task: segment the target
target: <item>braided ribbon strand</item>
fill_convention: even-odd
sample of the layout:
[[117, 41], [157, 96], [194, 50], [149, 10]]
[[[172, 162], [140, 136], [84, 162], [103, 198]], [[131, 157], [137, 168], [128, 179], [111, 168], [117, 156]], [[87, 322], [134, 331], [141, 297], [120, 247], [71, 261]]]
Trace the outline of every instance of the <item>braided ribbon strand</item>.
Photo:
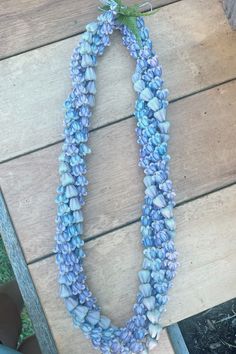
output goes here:
[[[63, 150], [59, 158], [60, 185], [57, 190], [56, 244], [55, 251], [59, 271], [60, 295], [64, 299], [65, 305], [73, 320], [75, 326], [80, 328], [91, 341], [93, 346], [105, 354], [112, 353], [146, 353], [156, 345], [161, 331], [160, 319], [168, 299], [167, 294], [176, 273], [176, 253], [173, 240], [175, 235], [175, 226], [173, 211], [175, 195], [169, 177], [167, 145], [169, 124], [166, 120], [167, 97], [168, 91], [163, 88], [162, 71], [156, 54], [153, 49], [148, 30], [140, 16], [135, 18], [141, 42], [141, 46], [132, 30], [117, 21], [116, 7], [101, 13], [95, 22], [88, 24], [80, 42], [74, 50], [71, 61], [72, 90], [65, 102], [64, 137]], [[110, 36], [115, 29], [121, 30], [123, 43], [136, 62], [136, 69], [132, 79], [137, 96], [135, 111], [137, 141], [140, 146], [140, 157], [139, 164], [144, 171], [145, 194], [141, 220], [141, 238], [144, 256], [142, 268], [138, 274], [140, 283], [132, 316], [123, 327], [119, 328], [111, 323], [110, 319], [104, 315], [87, 285], [83, 264], [84, 254], [83, 227], [83, 215], [82, 210], [87, 192], [86, 166], [85, 158], [91, 151], [87, 145], [92, 109], [95, 105], [96, 81], [96, 72], [97, 58], [102, 55], [106, 47], [110, 45]]]

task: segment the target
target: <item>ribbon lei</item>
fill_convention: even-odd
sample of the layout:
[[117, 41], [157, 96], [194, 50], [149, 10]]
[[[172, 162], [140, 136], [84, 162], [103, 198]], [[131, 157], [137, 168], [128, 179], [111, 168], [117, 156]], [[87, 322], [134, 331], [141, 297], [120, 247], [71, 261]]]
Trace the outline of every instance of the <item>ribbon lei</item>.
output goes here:
[[[80, 328], [91, 341], [94, 347], [104, 354], [146, 354], [157, 345], [162, 327], [160, 318], [165, 309], [168, 291], [176, 274], [177, 265], [177, 256], [174, 243], [176, 225], [174, 218], [175, 195], [169, 175], [168, 133], [169, 123], [166, 119], [166, 111], [168, 104], [168, 90], [163, 87], [162, 69], [142, 16], [147, 16], [155, 12], [141, 13], [139, 5], [127, 7], [119, 0], [102, 0], [102, 12], [94, 22], [87, 24], [86, 29], [72, 55], [70, 69], [72, 84], [72, 89], [65, 102], [64, 139], [59, 167], [60, 180], [56, 198], [57, 208], [55, 245], [56, 261], [59, 271], [60, 294], [75, 326]], [[139, 165], [143, 169], [145, 190], [143, 201], [140, 231], [143, 248], [143, 261], [138, 275], [139, 285], [132, 314], [122, 327], [116, 327], [103, 312], [88, 285], [84, 268], [84, 260], [85, 256], [83, 234], [83, 208], [87, 194], [86, 157], [91, 151], [88, 144], [90, 124], [95, 103], [96, 85], [96, 69], [99, 59], [110, 44], [111, 35], [116, 29], [121, 32], [122, 42], [136, 63], [132, 81], [137, 96], [134, 108], [137, 142], [140, 146]], [[113, 75], [112, 80], [117, 79]]]

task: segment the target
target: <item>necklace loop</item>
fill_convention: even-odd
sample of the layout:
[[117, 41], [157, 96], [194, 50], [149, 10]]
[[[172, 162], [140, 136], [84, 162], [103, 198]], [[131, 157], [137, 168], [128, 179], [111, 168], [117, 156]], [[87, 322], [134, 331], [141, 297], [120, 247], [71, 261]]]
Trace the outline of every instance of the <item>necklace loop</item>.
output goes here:
[[[141, 17], [135, 19], [142, 45], [140, 48], [135, 35], [126, 26], [116, 22], [115, 11], [110, 10], [102, 13], [95, 22], [88, 24], [79, 44], [74, 50], [71, 61], [72, 90], [65, 104], [64, 134], [65, 138], [59, 166], [60, 184], [57, 190], [56, 247], [56, 259], [59, 269], [60, 294], [74, 322], [102, 353], [146, 353], [156, 345], [161, 331], [160, 319], [168, 299], [167, 294], [176, 272], [176, 254], [173, 240], [175, 233], [175, 224], [173, 216], [174, 194], [169, 176], [167, 145], [169, 124], [166, 120], [166, 114], [168, 89], [163, 89], [162, 70], [149, 38], [149, 33]], [[84, 253], [82, 236], [83, 232], [83, 217], [82, 210], [87, 192], [87, 186], [85, 156], [91, 152], [87, 145], [90, 120], [95, 102], [96, 85], [95, 87], [97, 59], [110, 43], [110, 35], [116, 28], [122, 32], [122, 39], [130, 54], [136, 61], [136, 69], [132, 79], [137, 96], [135, 111], [137, 141], [140, 146], [140, 156], [139, 165], [144, 171], [145, 194], [141, 220], [141, 231], [144, 257], [142, 268], [138, 274], [140, 283], [132, 316], [123, 327], [119, 328], [113, 325], [108, 317], [102, 314], [95, 298], [88, 287], [83, 268]]]

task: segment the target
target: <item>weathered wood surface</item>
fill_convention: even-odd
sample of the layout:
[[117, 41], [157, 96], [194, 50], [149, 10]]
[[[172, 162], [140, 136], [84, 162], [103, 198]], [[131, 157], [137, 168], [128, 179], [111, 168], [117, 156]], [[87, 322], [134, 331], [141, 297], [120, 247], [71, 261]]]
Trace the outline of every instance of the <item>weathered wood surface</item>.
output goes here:
[[[170, 151], [172, 157], [171, 172], [180, 205], [176, 209], [178, 230], [176, 243], [181, 264], [163, 324], [170, 324], [234, 297], [236, 292], [235, 270], [236, 196], [236, 149], [235, 145], [236, 125], [235, 117], [236, 65], [236, 33], [231, 30], [218, 0], [183, 0], [162, 8], [156, 15], [147, 19], [155, 45], [158, 50], [171, 100], [181, 99], [170, 105], [169, 118], [172, 124]], [[58, 181], [57, 172], [57, 157], [59, 153], [63, 119], [62, 104], [70, 89], [69, 70], [69, 59], [73, 48], [81, 36], [75, 36], [0, 62], [1, 132], [0, 162], [13, 159], [0, 165], [0, 182], [27, 262], [50, 326], [61, 354], [66, 353], [91, 354], [95, 352], [80, 332], [72, 328], [72, 323], [57, 295], [57, 270], [52, 256], [36, 262], [37, 259], [51, 253], [54, 243], [55, 192]], [[122, 325], [130, 315], [138, 285], [136, 276], [141, 264], [142, 256], [138, 218], [140, 214], [143, 195], [142, 172], [137, 166], [138, 152], [134, 131], [135, 123], [132, 117], [118, 123], [122, 118], [129, 117], [133, 113], [135, 96], [131, 86], [131, 77], [134, 64], [121, 44], [119, 35], [115, 33], [112, 44], [98, 66], [98, 87], [97, 104], [90, 129], [103, 128], [92, 132], [90, 140], [93, 150], [88, 162], [89, 192], [85, 213], [85, 232], [87, 257], [85, 263], [89, 283], [103, 309], [118, 325]], [[27, 0], [3, 0], [0, 5], [1, 20], [0, 31], [4, 38], [1, 42], [0, 57], [11, 55], [65, 38], [82, 31], [86, 22], [95, 17], [96, 2], [68, 1], [42, 0], [38, 3]], [[165, 333], [155, 353], [174, 354]], [[155, 0], [155, 6], [175, 1], [169, 0]], [[44, 147], [40, 152], [28, 153]], [[119, 81], [111, 81], [115, 77], [119, 77]], [[109, 123], [116, 123], [106, 127], [102, 127]], [[77, 8], [82, 7], [78, 15]]]
[[234, 29], [236, 29], [236, 4], [235, 0], [223, 0], [223, 4], [226, 14], [229, 20], [229, 22]]
[[54, 340], [52, 336], [40, 302], [30, 275], [30, 273], [24, 258], [22, 250], [9, 214], [2, 194], [0, 189], [0, 233], [2, 238], [17, 281], [28, 312], [32, 320], [39, 344], [43, 354], [57, 354], [57, 351]]
[[[172, 125], [170, 142], [171, 166], [171, 172], [177, 195], [178, 202], [182, 202], [221, 187], [235, 182], [236, 150], [235, 140], [236, 132], [236, 122], [235, 118], [236, 104], [235, 97], [236, 81], [234, 81], [170, 104], [169, 117]], [[143, 195], [142, 170], [137, 166], [138, 156], [138, 149], [135, 133], [135, 122], [132, 117], [124, 121], [91, 133], [90, 142], [93, 153], [88, 159], [88, 174], [89, 182], [87, 202], [85, 208], [85, 238], [100, 234], [136, 219], [140, 216]], [[56, 145], [5, 163], [0, 166], [0, 183], [11, 212], [26, 258], [28, 262], [52, 252], [54, 241], [55, 226], [53, 221], [56, 213], [54, 200], [58, 179], [58, 158], [61, 148], [61, 144]]]
[[[66, 38], [79, 33], [83, 31], [87, 23], [94, 20], [98, 14], [98, 7], [102, 4], [98, 1], [90, 0], [85, 1], [81, 0], [50, 0], [42, 0], [38, 1], [26, 0], [1, 0], [0, 5], [0, 29], [1, 37], [0, 58], [4, 58], [19, 53], [56, 41]], [[178, 0], [152, 0], [153, 8], [169, 4]], [[137, 3], [137, 0], [127, 0], [126, 3], [131, 4]]]
[[[80, 40], [77, 36], [0, 62], [1, 79], [0, 83], [1, 115], [1, 140], [0, 161], [8, 159], [58, 141], [62, 138], [63, 102], [70, 90], [69, 67], [69, 60], [73, 46]], [[217, 0], [184, 0], [161, 8], [157, 14], [146, 19], [148, 25], [163, 66], [166, 85], [170, 90], [170, 98], [175, 99], [231, 79], [236, 76], [236, 32], [232, 31], [227, 22], [222, 7]], [[117, 33], [112, 41], [112, 45], [101, 60], [98, 69], [98, 86], [97, 103], [92, 122], [92, 129], [131, 115], [134, 109], [135, 95], [131, 86], [131, 77], [134, 67], [134, 62], [128, 56]]]
[[[179, 253], [180, 266], [178, 276], [174, 281], [174, 286], [170, 293], [170, 300], [167, 311], [163, 319], [163, 326], [173, 323], [234, 297], [236, 292], [236, 278], [235, 274], [236, 260], [235, 256], [236, 248], [236, 220], [235, 216], [236, 210], [236, 187], [235, 185], [176, 208], [177, 230], [176, 246]], [[141, 252], [139, 229], [139, 222], [133, 224], [94, 240], [89, 241], [85, 246], [88, 257], [85, 260], [85, 267], [88, 277], [89, 285], [94, 292], [105, 314], [110, 316], [116, 325], [122, 325], [131, 313], [138, 285], [137, 272], [140, 268], [142, 259]], [[88, 344], [82, 338], [75, 329], [72, 329], [71, 319], [67, 315], [62, 302], [57, 296], [57, 286], [56, 281], [57, 271], [53, 256], [42, 261], [30, 265], [29, 268], [44, 308], [60, 352], [65, 352], [66, 345], [73, 343], [72, 352], [77, 343], [79, 348], [84, 348], [78, 353], [90, 353], [89, 349], [85, 350]]]

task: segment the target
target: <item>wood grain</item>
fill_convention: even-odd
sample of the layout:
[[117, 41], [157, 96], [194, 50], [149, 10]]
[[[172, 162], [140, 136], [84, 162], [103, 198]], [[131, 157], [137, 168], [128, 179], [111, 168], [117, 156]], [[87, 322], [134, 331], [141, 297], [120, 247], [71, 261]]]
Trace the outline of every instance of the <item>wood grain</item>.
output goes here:
[[[177, 277], [174, 282], [174, 286], [170, 293], [170, 300], [167, 311], [163, 319], [163, 325], [169, 325], [234, 297], [236, 292], [236, 278], [235, 274], [236, 260], [235, 256], [236, 248], [236, 220], [235, 216], [236, 210], [236, 186], [232, 186], [176, 208], [177, 230], [176, 246], [179, 253], [180, 266]], [[89, 284], [105, 314], [110, 316], [116, 325], [121, 325], [130, 317], [138, 285], [137, 272], [140, 268], [142, 259], [141, 252], [139, 229], [139, 223], [135, 223], [85, 244], [87, 255], [85, 266]], [[35, 284], [59, 349], [63, 354], [67, 345], [78, 343], [83, 348], [80, 352], [91, 353], [84, 348], [87, 344], [76, 330], [72, 329], [71, 319], [67, 315], [62, 302], [57, 296], [57, 287], [56, 278], [57, 271], [54, 261], [54, 256], [29, 266]]]
[[[1, 78], [0, 82], [1, 118], [1, 139], [0, 162], [58, 141], [62, 138], [63, 102], [70, 90], [69, 69], [69, 60], [73, 47], [81, 37], [77, 36], [0, 62]], [[170, 91], [170, 99], [176, 99], [236, 77], [236, 33], [231, 30], [223, 11], [222, 7], [217, 0], [184, 0], [162, 8], [157, 14], [147, 19], [154, 45], [160, 55], [160, 61], [163, 65], [165, 82]], [[122, 46], [118, 33], [112, 39], [112, 45], [107, 51], [105, 56], [99, 60], [98, 71], [98, 93], [96, 99], [97, 103], [92, 121], [92, 128], [99, 127], [105, 124], [116, 121], [133, 113], [135, 97], [131, 84], [131, 76], [134, 69], [134, 63]]]
[[[0, 4], [0, 27], [1, 39], [0, 58], [4, 58], [19, 53], [63, 39], [79, 33], [83, 31], [87, 23], [94, 20], [98, 15], [98, 11], [99, 1], [89, 0], [85, 1], [81, 0], [67, 0], [66, 2], [62, 0], [42, 0], [38, 1], [26, 0], [2, 0]], [[153, 8], [162, 6], [177, 1], [175, 0], [152, 0]], [[126, 3], [131, 4], [138, 3], [134, 0], [127, 0]]]
[[[170, 104], [169, 117], [172, 125], [170, 142], [171, 166], [172, 177], [177, 194], [177, 202], [182, 202], [236, 181], [236, 147], [235, 143], [236, 129], [235, 113], [236, 109], [235, 93], [236, 87], [235, 81]], [[88, 161], [88, 176], [89, 180], [88, 195], [85, 211], [85, 238], [105, 232], [136, 219], [140, 216], [143, 195], [142, 170], [137, 167], [138, 155], [138, 148], [134, 131], [136, 122], [131, 118], [124, 121], [91, 133], [90, 142], [93, 152]], [[28, 262], [51, 252], [53, 248], [55, 227], [54, 220], [56, 212], [54, 200], [56, 188], [58, 183], [57, 167], [57, 159], [62, 147], [58, 145], [30, 154], [0, 165], [0, 182]]]

